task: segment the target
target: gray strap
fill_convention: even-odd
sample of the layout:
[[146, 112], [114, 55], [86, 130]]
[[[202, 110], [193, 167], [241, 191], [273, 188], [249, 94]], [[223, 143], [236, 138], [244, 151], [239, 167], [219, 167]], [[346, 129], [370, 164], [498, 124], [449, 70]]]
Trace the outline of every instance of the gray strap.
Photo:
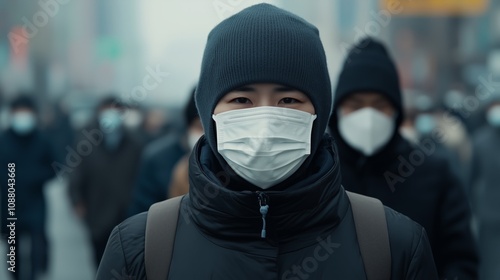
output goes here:
[[387, 227], [387, 223], [383, 204], [377, 199], [369, 197], [346, 191], [350, 201], [359, 245], [367, 277], [368, 280], [387, 280], [391, 279], [391, 257], [389, 239]]
[[174, 245], [175, 236], [181, 200], [183, 196], [179, 196], [171, 199], [153, 204], [149, 209], [147, 219], [145, 238], [145, 264], [147, 279], [152, 280], [166, 280], [168, 276]]

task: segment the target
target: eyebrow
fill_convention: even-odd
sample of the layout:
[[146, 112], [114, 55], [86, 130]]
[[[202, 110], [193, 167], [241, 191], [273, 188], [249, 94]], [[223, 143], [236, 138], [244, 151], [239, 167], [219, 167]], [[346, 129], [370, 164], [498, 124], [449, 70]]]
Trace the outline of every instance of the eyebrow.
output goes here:
[[[295, 89], [291, 87], [287, 86], [277, 86], [273, 88], [273, 91], [279, 92], [283, 92], [294, 91]], [[236, 88], [235, 91], [247, 92], [251, 92], [255, 91], [255, 88], [251, 86], [241, 86], [243, 87]]]
[[274, 91], [283, 92], [294, 91], [295, 89], [291, 87], [285, 86], [278, 86], [274, 88]]
[[236, 88], [235, 91], [250, 92], [254, 91], [256, 90], [252, 87], [248, 86], [241, 86], [243, 87]]

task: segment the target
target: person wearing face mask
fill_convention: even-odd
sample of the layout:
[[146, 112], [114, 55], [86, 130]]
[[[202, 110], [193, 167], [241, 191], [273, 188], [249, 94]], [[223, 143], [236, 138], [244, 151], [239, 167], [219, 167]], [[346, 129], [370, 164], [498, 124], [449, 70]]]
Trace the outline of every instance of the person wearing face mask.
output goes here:
[[[296, 15], [268, 4], [258, 4], [245, 9], [217, 25], [208, 36], [195, 97], [198, 111], [205, 133], [197, 142], [189, 158], [189, 195], [168, 201], [180, 201], [178, 222], [166, 226], [176, 229], [171, 259], [150, 259], [144, 249], [146, 224], [152, 211], [134, 216], [115, 228], [98, 271], [96, 279], [110, 279], [112, 270], [120, 271], [137, 279], [146, 279], [145, 263], [156, 262], [160, 268], [170, 265], [162, 279], [366, 279], [366, 274], [358, 243], [350, 201], [341, 185], [340, 168], [333, 139], [325, 134], [331, 108], [331, 87], [324, 50], [316, 27]], [[389, 273], [379, 279], [438, 279], [425, 232], [418, 224], [391, 209], [380, 206], [380, 213], [388, 222], [379, 225], [388, 231], [388, 240], [391, 244], [376, 252], [378, 260], [385, 249], [391, 252]], [[167, 234], [161, 234], [162, 239], [173, 238]], [[147, 279], [154, 279], [149, 269]]]
[[[7, 203], [9, 197], [9, 188], [13, 186], [15, 190], [16, 241], [16, 253], [17, 269], [12, 279], [39, 279], [49, 266], [49, 245], [46, 231], [47, 209], [46, 200], [44, 194], [44, 184], [54, 177], [55, 173], [50, 166], [55, 160], [56, 155], [46, 135], [38, 129], [38, 111], [34, 101], [30, 95], [23, 93], [11, 101], [9, 112], [9, 126], [7, 130], [0, 132], [0, 165], [6, 170], [0, 173], [1, 204], [2, 233], [6, 238], [9, 234]], [[7, 168], [9, 164], [15, 164], [15, 178], [9, 177]], [[13, 245], [6, 239], [6, 244]]]
[[[93, 249], [93, 255], [96, 266], [97, 266], [104, 251], [107, 239], [113, 227], [126, 218], [126, 211], [132, 197], [133, 183], [136, 177], [142, 147], [139, 140], [133, 138], [123, 125], [124, 120], [127, 116], [125, 112], [125, 106], [117, 99], [111, 96], [103, 99], [97, 107], [95, 119], [90, 126], [82, 130], [81, 134], [76, 139], [75, 150], [81, 153], [73, 157], [81, 159], [70, 174], [69, 194], [77, 215], [84, 220], [88, 229]], [[84, 143], [91, 144], [89, 151], [83, 150]]]
[[481, 261], [480, 266], [480, 279], [500, 279], [500, 269], [497, 262], [500, 258], [500, 208], [498, 202], [500, 198], [500, 122], [500, 95], [496, 94], [489, 102], [485, 112], [486, 116], [487, 124], [476, 131], [472, 137], [473, 147], [473, 154], [471, 162], [471, 173], [470, 184], [471, 200], [473, 207], [475, 216], [478, 222], [478, 235], [479, 249]]
[[[421, 145], [432, 142], [435, 147], [433, 153], [439, 153], [441, 157], [447, 158], [451, 169], [459, 178], [463, 187], [466, 188], [467, 184], [471, 151], [471, 147], [470, 138], [462, 121], [453, 115], [451, 109], [445, 107], [437, 106], [433, 100], [427, 94], [417, 91], [406, 91], [402, 94], [404, 97], [404, 112], [405, 118], [400, 127], [400, 135], [414, 145]], [[436, 134], [444, 131], [442, 141], [436, 141]], [[443, 105], [447, 106], [445, 101]]]
[[[477, 279], [477, 265], [478, 261], [470, 227], [470, 211], [467, 198], [458, 178], [451, 170], [448, 159], [444, 157], [434, 149], [428, 148], [432, 143], [427, 145], [428, 154], [421, 153], [421, 147], [414, 146], [400, 135], [399, 128], [403, 119], [402, 100], [397, 69], [384, 46], [374, 38], [365, 38], [352, 48], [345, 61], [338, 80], [332, 114], [329, 125], [331, 131], [338, 144], [343, 186], [348, 190], [380, 199], [387, 206], [406, 215], [423, 226], [426, 230], [433, 250], [434, 259], [441, 279]], [[428, 129], [428, 120], [423, 119], [422, 128]], [[413, 166], [412, 162], [419, 163]]]
[[[181, 137], [177, 134], [169, 134], [158, 139], [149, 144], [142, 153], [138, 177], [135, 183], [133, 198], [128, 210], [128, 217], [148, 210], [151, 205], [157, 202], [165, 200], [169, 195], [170, 185], [174, 177], [182, 178], [183, 167], [180, 161], [192, 148], [203, 132], [199, 119], [194, 99], [194, 94], [195, 90], [193, 89], [184, 110], [184, 121], [188, 128], [184, 137]], [[176, 189], [183, 189], [183, 184], [181, 183]]]

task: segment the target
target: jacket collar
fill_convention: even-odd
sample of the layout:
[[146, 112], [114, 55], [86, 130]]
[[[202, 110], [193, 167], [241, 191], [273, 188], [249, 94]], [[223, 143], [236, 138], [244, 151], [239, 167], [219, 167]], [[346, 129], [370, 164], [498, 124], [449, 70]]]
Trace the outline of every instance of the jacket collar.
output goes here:
[[266, 225], [266, 240], [283, 242], [308, 236], [313, 239], [328, 229], [332, 229], [341, 219], [345, 214], [349, 205], [345, 202], [344, 191], [341, 185], [339, 165], [332, 138], [324, 138], [309, 168], [312, 172], [284, 190], [267, 190], [262, 192], [250, 190], [235, 191], [231, 177], [220, 165], [210, 148], [205, 138], [201, 138], [190, 157], [189, 175], [190, 187], [188, 202], [191, 211], [190, 216], [198, 227], [207, 235], [227, 240], [260, 240], [263, 227], [263, 218], [261, 214], [259, 196], [267, 198], [264, 204], [269, 206], [265, 219]]

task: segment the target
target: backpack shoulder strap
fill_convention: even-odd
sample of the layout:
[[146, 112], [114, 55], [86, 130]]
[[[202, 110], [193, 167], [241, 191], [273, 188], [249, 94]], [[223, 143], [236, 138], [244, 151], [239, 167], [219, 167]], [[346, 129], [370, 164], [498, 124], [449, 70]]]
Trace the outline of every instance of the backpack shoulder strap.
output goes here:
[[152, 280], [167, 280], [173, 250], [181, 199], [182, 201], [183, 196], [177, 197], [153, 204], [149, 209], [147, 219], [145, 237], [145, 266], [147, 279]]
[[366, 273], [368, 280], [386, 280], [391, 279], [391, 256], [387, 224], [384, 207], [380, 200], [346, 191], [350, 201], [359, 245]]

